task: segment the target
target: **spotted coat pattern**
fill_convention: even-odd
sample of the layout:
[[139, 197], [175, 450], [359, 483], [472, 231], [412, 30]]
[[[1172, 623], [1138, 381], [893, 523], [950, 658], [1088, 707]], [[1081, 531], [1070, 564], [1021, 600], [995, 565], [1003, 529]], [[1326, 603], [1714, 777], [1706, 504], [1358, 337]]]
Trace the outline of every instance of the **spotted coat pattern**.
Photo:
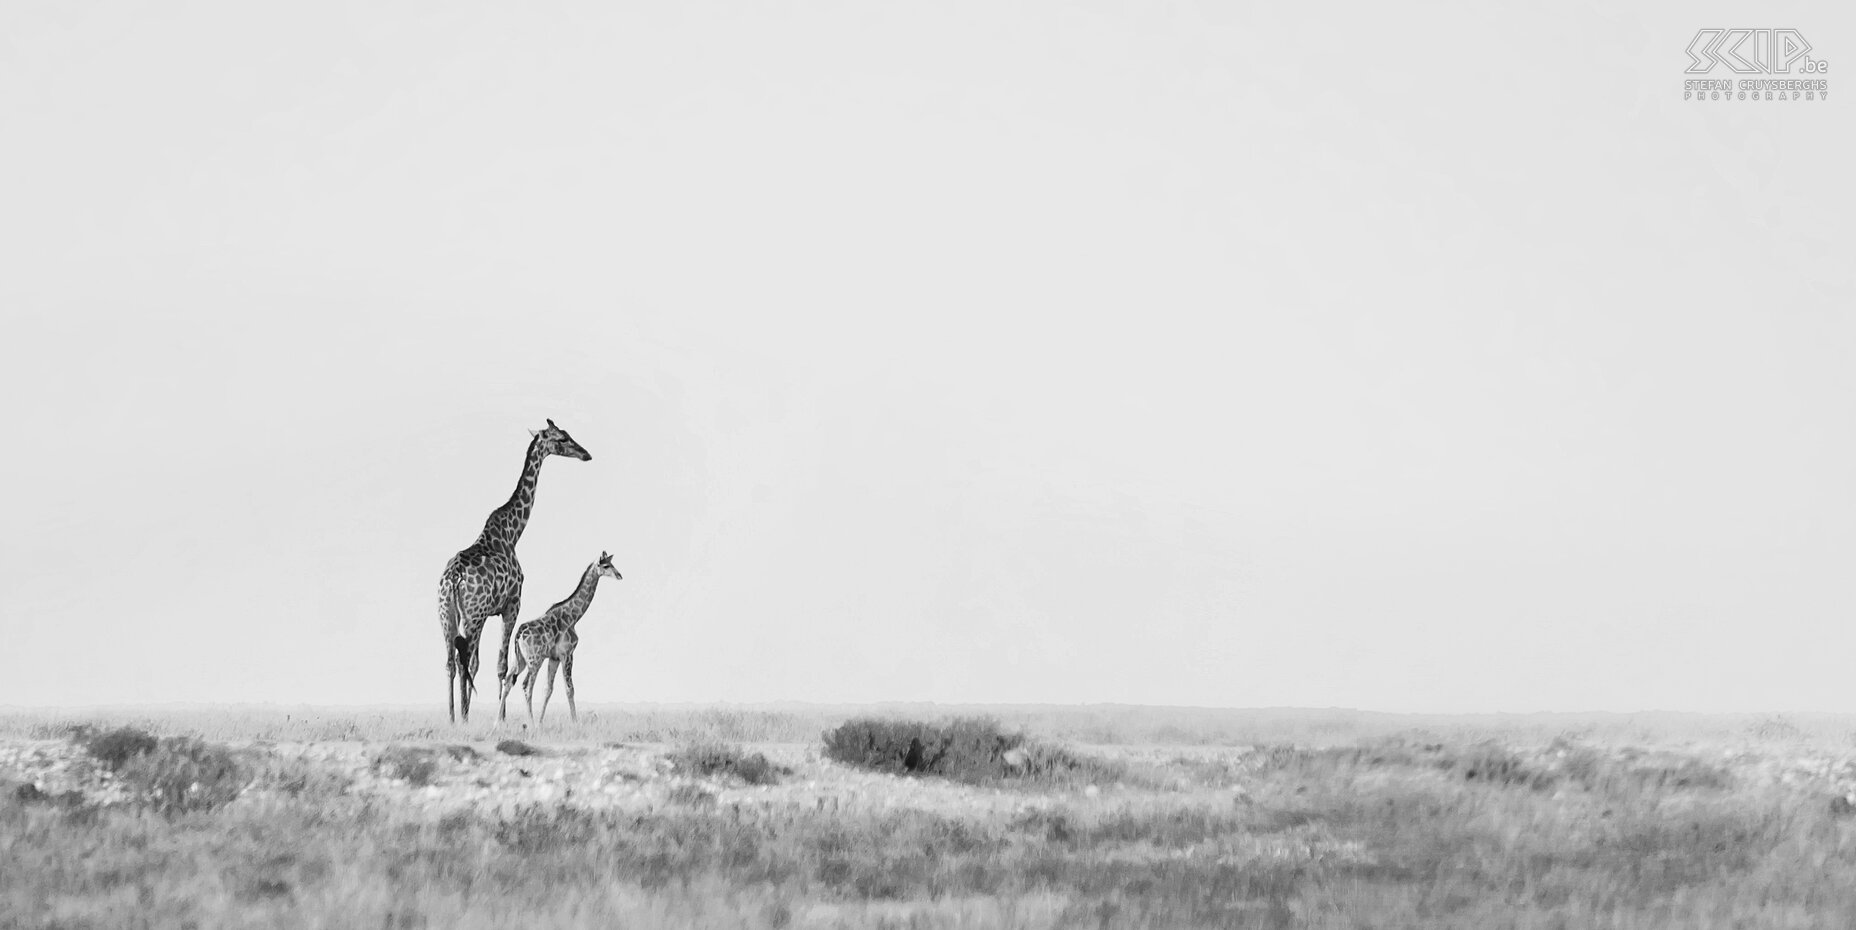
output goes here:
[[586, 568], [573, 594], [552, 606], [540, 616], [521, 624], [515, 631], [515, 663], [501, 678], [499, 719], [505, 714], [508, 695], [525, 669], [528, 673], [523, 686], [531, 720], [535, 719], [533, 690], [543, 662], [548, 662], [548, 676], [541, 714], [544, 721], [546, 706], [551, 697], [557, 667], [563, 673], [571, 718], [577, 720], [573, 674], [573, 654], [579, 640], [575, 627], [590, 605], [600, 577], [608, 576], [618, 580], [623, 578], [613, 565], [609, 554], [602, 552], [601, 557]]

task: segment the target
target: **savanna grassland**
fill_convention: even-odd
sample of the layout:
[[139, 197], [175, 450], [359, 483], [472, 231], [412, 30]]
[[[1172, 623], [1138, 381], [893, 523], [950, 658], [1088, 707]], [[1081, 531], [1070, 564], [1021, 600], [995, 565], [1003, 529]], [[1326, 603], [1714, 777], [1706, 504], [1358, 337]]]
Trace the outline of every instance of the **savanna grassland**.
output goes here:
[[1856, 719], [1653, 715], [1424, 718], [1331, 711], [1224, 711], [1119, 707], [896, 707], [606, 707], [538, 729], [449, 726], [429, 709], [219, 708], [0, 712], [0, 927], [801, 927], [1840, 928], [1856, 926], [1856, 823], [1845, 796], [1856, 787]]

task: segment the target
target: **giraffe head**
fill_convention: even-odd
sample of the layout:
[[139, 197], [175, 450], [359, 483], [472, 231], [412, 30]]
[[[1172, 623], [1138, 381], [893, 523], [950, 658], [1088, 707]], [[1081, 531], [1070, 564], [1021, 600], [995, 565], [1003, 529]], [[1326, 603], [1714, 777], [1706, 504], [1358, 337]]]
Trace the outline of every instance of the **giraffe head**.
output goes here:
[[560, 455], [574, 458], [584, 461], [591, 461], [590, 453], [581, 446], [564, 430], [556, 426], [552, 420], [548, 418], [546, 428], [541, 430], [531, 430], [531, 435], [540, 447], [544, 455]]
[[613, 564], [611, 560], [611, 556], [603, 550], [601, 556], [597, 563], [599, 574], [612, 577], [616, 580], [622, 580], [622, 576]]

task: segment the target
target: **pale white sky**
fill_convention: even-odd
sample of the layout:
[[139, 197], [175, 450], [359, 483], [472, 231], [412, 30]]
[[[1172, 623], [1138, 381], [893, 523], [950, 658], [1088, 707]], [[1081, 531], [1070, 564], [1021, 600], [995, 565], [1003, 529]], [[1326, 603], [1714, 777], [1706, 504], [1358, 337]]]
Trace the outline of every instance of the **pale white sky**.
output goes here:
[[437, 576], [514, 486], [528, 432], [551, 416], [595, 456], [548, 463], [521, 554], [529, 616], [564, 596], [602, 548], [620, 565], [583, 622], [577, 681], [582, 701], [1103, 701], [1417, 710], [1856, 710], [1856, 354], [1849, 101], [1685, 105], [1685, 46], [1701, 27], [1798, 27], [1822, 60], [1856, 67], [1849, 5], [1357, 5], [1343, 19], [1282, 4], [1160, 3], [772, 3], [335, 5], [8, 3], [0, 11], [0, 396], [6, 397], [0, 704], [244, 701], [443, 704]]

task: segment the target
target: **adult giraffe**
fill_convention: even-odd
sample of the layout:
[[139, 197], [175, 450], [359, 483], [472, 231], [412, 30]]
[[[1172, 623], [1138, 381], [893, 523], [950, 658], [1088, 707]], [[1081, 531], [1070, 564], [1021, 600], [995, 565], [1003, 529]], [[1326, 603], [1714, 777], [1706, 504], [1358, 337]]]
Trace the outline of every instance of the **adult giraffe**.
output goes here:
[[[439, 584], [439, 614], [447, 657], [447, 704], [451, 722], [457, 723], [459, 710], [467, 724], [477, 665], [481, 630], [491, 614], [502, 617], [502, 646], [498, 655], [498, 681], [506, 677], [509, 640], [514, 626], [518, 623], [523, 575], [515, 550], [531, 513], [541, 465], [550, 454], [590, 461], [590, 454], [549, 418], [545, 429], [532, 432], [519, 481], [509, 500], [490, 514], [477, 541], [448, 560]], [[457, 684], [454, 704], [453, 681]]]

